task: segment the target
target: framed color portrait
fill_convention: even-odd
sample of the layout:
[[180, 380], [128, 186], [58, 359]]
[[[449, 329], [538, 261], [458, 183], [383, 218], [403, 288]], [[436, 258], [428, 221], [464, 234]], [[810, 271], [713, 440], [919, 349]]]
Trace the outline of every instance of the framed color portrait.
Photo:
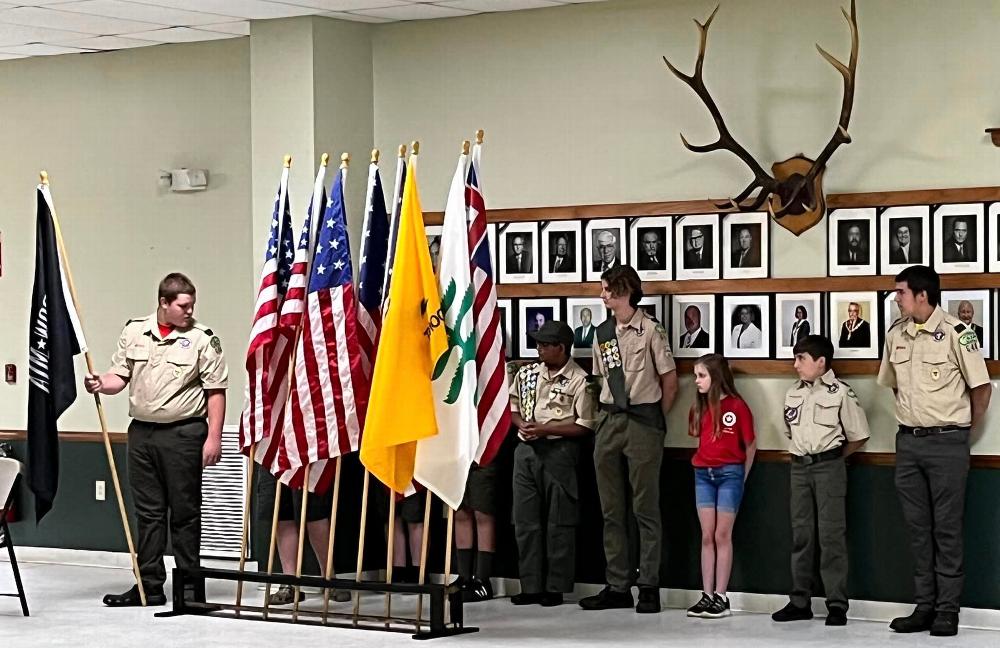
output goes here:
[[644, 217], [633, 220], [630, 227], [629, 248], [629, 257], [641, 280], [671, 280], [673, 276], [673, 217]]
[[708, 353], [713, 353], [716, 349], [715, 305], [716, 301], [715, 295], [707, 294], [686, 294], [672, 296], [672, 327], [670, 327], [670, 343], [674, 356], [685, 358], [696, 358]]
[[503, 223], [498, 227], [499, 243], [498, 257], [499, 265], [499, 271], [498, 278], [500, 283], [536, 283], [538, 279], [538, 224], [534, 222]]
[[988, 359], [992, 358], [992, 340], [993, 322], [992, 291], [985, 289], [976, 290], [954, 290], [941, 292], [941, 305], [943, 309], [960, 320], [970, 330], [975, 334], [977, 343], [984, 357]]
[[728, 358], [767, 358], [771, 356], [772, 323], [771, 301], [769, 295], [724, 295], [722, 302], [722, 342], [723, 354]]
[[571, 282], [581, 282], [583, 276], [582, 269], [583, 261], [581, 233], [582, 227], [580, 221], [550, 221], [540, 226], [541, 250], [541, 271], [543, 283]]
[[539, 330], [546, 322], [561, 319], [560, 300], [552, 297], [552, 299], [521, 299], [517, 301], [518, 315], [518, 358], [538, 358], [536, 342], [527, 334]]
[[572, 352], [573, 357], [591, 357], [593, 344], [596, 339], [596, 328], [608, 318], [608, 312], [600, 298], [567, 298], [566, 303], [567, 312], [565, 321], [574, 331], [574, 342]]
[[627, 263], [626, 254], [626, 220], [622, 219], [599, 219], [587, 221], [584, 248], [586, 252], [586, 281], [599, 281], [603, 272], [610, 268]]
[[718, 240], [719, 216], [714, 214], [690, 215], [675, 219], [674, 239], [675, 243], [676, 275], [677, 280], [690, 279], [718, 279], [720, 275], [719, 250]]
[[722, 250], [723, 278], [765, 278], [769, 276], [770, 244], [769, 228], [770, 218], [766, 212], [727, 214], [722, 221]]
[[939, 206], [934, 212], [934, 269], [943, 274], [950, 273], [976, 273], [983, 272], [985, 268], [985, 228], [984, 207], [982, 203], [948, 204]]
[[874, 359], [879, 357], [878, 315], [881, 306], [876, 291], [864, 291], [862, 292], [832, 292], [829, 296], [829, 324], [830, 338], [833, 343], [835, 358], [859, 358]]
[[859, 209], [840, 209], [832, 210], [827, 217], [828, 235], [828, 275], [833, 276], [860, 276], [876, 274], [876, 212], [874, 208], [861, 208]]
[[824, 320], [822, 308], [823, 301], [821, 292], [811, 292], [809, 293], [780, 293], [775, 295], [775, 356], [782, 359], [794, 357], [793, 348], [798, 341], [811, 334], [822, 334], [822, 327]]
[[894, 276], [910, 265], [930, 265], [931, 240], [930, 209], [927, 205], [891, 207], [882, 211], [879, 217], [880, 237], [880, 268], [881, 274]]

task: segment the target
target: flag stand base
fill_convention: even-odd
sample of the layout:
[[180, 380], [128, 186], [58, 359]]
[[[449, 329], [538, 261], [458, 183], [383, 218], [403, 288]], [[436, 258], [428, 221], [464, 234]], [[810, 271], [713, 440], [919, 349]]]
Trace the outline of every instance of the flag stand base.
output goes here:
[[[156, 613], [156, 617], [171, 617], [185, 615], [202, 615], [282, 623], [293, 623], [412, 634], [413, 639], [429, 639], [478, 632], [478, 628], [464, 626], [462, 594], [457, 585], [368, 582], [358, 582], [352, 579], [327, 579], [320, 576], [300, 576], [207, 568], [187, 569], [173, 568], [173, 607], [171, 611]], [[291, 606], [270, 606], [265, 613], [264, 607], [205, 602], [205, 584], [206, 580], [217, 580], [332, 589], [362, 593], [368, 592], [415, 595], [426, 595], [430, 601], [428, 618], [418, 620], [414, 617], [386, 616], [330, 611], [326, 613], [300, 608], [294, 620]], [[449, 606], [450, 622], [445, 623], [445, 605]], [[190, 593], [190, 599], [184, 595], [186, 591]]]

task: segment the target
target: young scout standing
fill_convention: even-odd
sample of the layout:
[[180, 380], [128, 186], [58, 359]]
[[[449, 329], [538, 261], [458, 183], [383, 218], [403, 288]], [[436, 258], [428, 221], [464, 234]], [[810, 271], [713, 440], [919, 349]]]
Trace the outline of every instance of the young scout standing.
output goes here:
[[[219, 338], [208, 328], [194, 321], [195, 287], [185, 275], [172, 272], [159, 283], [157, 311], [148, 317], [130, 320], [122, 331], [109, 373], [85, 376], [84, 385], [88, 392], [114, 395], [129, 386], [129, 413], [133, 420], [128, 429], [128, 475], [136, 510], [138, 563], [148, 605], [163, 605], [166, 601], [163, 589], [166, 578], [163, 556], [167, 543], [168, 513], [171, 542], [178, 568], [197, 568], [199, 564], [203, 468], [219, 462], [228, 373]], [[121, 595], [111, 594], [104, 597], [105, 605], [116, 607], [141, 605], [137, 585]]]
[[580, 448], [576, 438], [591, 433], [596, 415], [594, 399], [587, 390], [587, 374], [570, 356], [574, 340], [573, 330], [564, 322], [548, 321], [539, 331], [528, 333], [536, 341], [540, 362], [526, 365], [520, 368], [510, 389], [512, 418], [520, 441], [514, 456], [513, 491], [513, 516], [519, 556], [519, 570], [522, 592], [510, 599], [514, 605], [538, 604], [547, 607], [563, 604], [563, 593], [572, 591], [574, 585], [576, 529], [579, 517], [577, 476]]
[[890, 327], [878, 377], [879, 384], [894, 389], [897, 421], [895, 483], [905, 521], [909, 529], [914, 564], [915, 610], [908, 616], [893, 620], [889, 628], [902, 633], [929, 631], [935, 636], [957, 635], [963, 579], [963, 517], [969, 461], [969, 439], [971, 430], [980, 426], [993, 389], [974, 331], [941, 308], [939, 274], [925, 266], [911, 266], [896, 276], [896, 301], [903, 316]]
[[607, 585], [599, 594], [580, 600], [581, 607], [590, 610], [631, 607], [633, 603], [626, 526], [627, 494], [631, 489], [632, 507], [639, 531], [639, 600], [635, 610], [640, 613], [655, 613], [661, 610], [658, 586], [662, 547], [662, 526], [659, 502], [660, 479], [666, 416], [677, 394], [676, 369], [664, 328], [637, 306], [643, 295], [640, 279], [631, 266], [618, 265], [602, 274], [602, 300], [615, 314], [598, 327], [593, 351], [594, 373], [601, 381], [594, 456], [596, 475], [604, 522], [603, 537], [607, 563], [606, 574]]
[[848, 563], [845, 504], [847, 478], [844, 458], [859, 449], [869, 438], [868, 421], [855, 393], [849, 385], [837, 379], [831, 366], [834, 347], [828, 338], [818, 335], [808, 335], [794, 345], [794, 366], [800, 380], [786, 392], [784, 415], [791, 457], [790, 503], [792, 530], [791, 570], [793, 586], [789, 604], [771, 616], [774, 621], [781, 622], [812, 619], [811, 606], [817, 540], [820, 552], [820, 571], [827, 599], [826, 626], [846, 625]]

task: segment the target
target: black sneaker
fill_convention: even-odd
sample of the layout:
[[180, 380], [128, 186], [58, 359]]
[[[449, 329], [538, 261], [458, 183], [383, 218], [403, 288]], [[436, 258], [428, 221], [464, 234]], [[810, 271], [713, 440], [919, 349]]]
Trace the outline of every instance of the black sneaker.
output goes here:
[[917, 607], [910, 615], [903, 617], [899, 617], [893, 620], [890, 624], [890, 629], [898, 633], [912, 633], [930, 630], [934, 621], [935, 615], [934, 610]]
[[[109, 607], [125, 607], [142, 606], [138, 585], [134, 585], [131, 589], [121, 594], [109, 594], [103, 597], [103, 603]], [[150, 588], [145, 591], [147, 606], [162, 606], [166, 604], [166, 598], [161, 588]]]
[[495, 596], [489, 579], [482, 581], [475, 577], [470, 580], [470, 586], [468, 602], [479, 602], [489, 600]]
[[687, 617], [702, 617], [704, 613], [711, 605], [714, 597], [702, 591], [702, 595], [698, 602], [696, 603], [687, 610]]
[[789, 602], [784, 608], [772, 614], [772, 620], [776, 622], [784, 622], [806, 620], [810, 620], [814, 617], [811, 608], [807, 606], [803, 607], [796, 606], [793, 602]]
[[661, 605], [659, 588], [651, 586], [639, 586], [639, 592], [638, 601], [636, 608], [636, 613], [659, 613], [661, 610]]
[[847, 610], [838, 606], [828, 608], [828, 614], [825, 621], [825, 626], [845, 626], [847, 623]]
[[539, 604], [543, 607], [553, 607], [562, 605], [564, 601], [563, 593], [559, 592], [546, 592], [542, 594], [542, 598]]
[[620, 609], [631, 608], [634, 604], [634, 600], [630, 591], [622, 592], [615, 592], [608, 584], [599, 594], [581, 599], [579, 602], [580, 607], [586, 610]]
[[955, 636], [958, 632], [959, 615], [955, 612], [950, 612], [940, 611], [935, 613], [934, 619], [930, 628], [930, 635], [935, 636]]
[[716, 593], [712, 598], [711, 602], [706, 610], [702, 614], [702, 618], [720, 618], [730, 616], [731, 612], [728, 598], [723, 597]]
[[510, 600], [513, 605], [520, 606], [537, 604], [541, 604], [544, 598], [545, 594], [541, 592], [533, 593], [528, 593], [522, 592], [522, 593], [512, 596]]

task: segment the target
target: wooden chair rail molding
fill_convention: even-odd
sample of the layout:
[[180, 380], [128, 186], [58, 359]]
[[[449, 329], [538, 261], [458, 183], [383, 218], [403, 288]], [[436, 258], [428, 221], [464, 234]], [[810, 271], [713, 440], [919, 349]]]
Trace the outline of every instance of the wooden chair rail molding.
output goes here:
[[[849, 459], [849, 464], [862, 465], [891, 466], [895, 464], [895, 454], [886, 452], [858, 452]], [[79, 432], [69, 431], [59, 433], [60, 442], [104, 443], [100, 432]], [[1000, 455], [971, 455], [971, 467], [983, 469], [1000, 469]], [[788, 452], [776, 450], [759, 450], [756, 456], [759, 461], [769, 463], [790, 463]], [[663, 450], [666, 459], [689, 461], [694, 454], [695, 448], [684, 448], [668, 447]], [[0, 430], [0, 441], [24, 441], [27, 433], [23, 430]], [[127, 433], [113, 432], [110, 435], [112, 443], [123, 444], [127, 442]]]

